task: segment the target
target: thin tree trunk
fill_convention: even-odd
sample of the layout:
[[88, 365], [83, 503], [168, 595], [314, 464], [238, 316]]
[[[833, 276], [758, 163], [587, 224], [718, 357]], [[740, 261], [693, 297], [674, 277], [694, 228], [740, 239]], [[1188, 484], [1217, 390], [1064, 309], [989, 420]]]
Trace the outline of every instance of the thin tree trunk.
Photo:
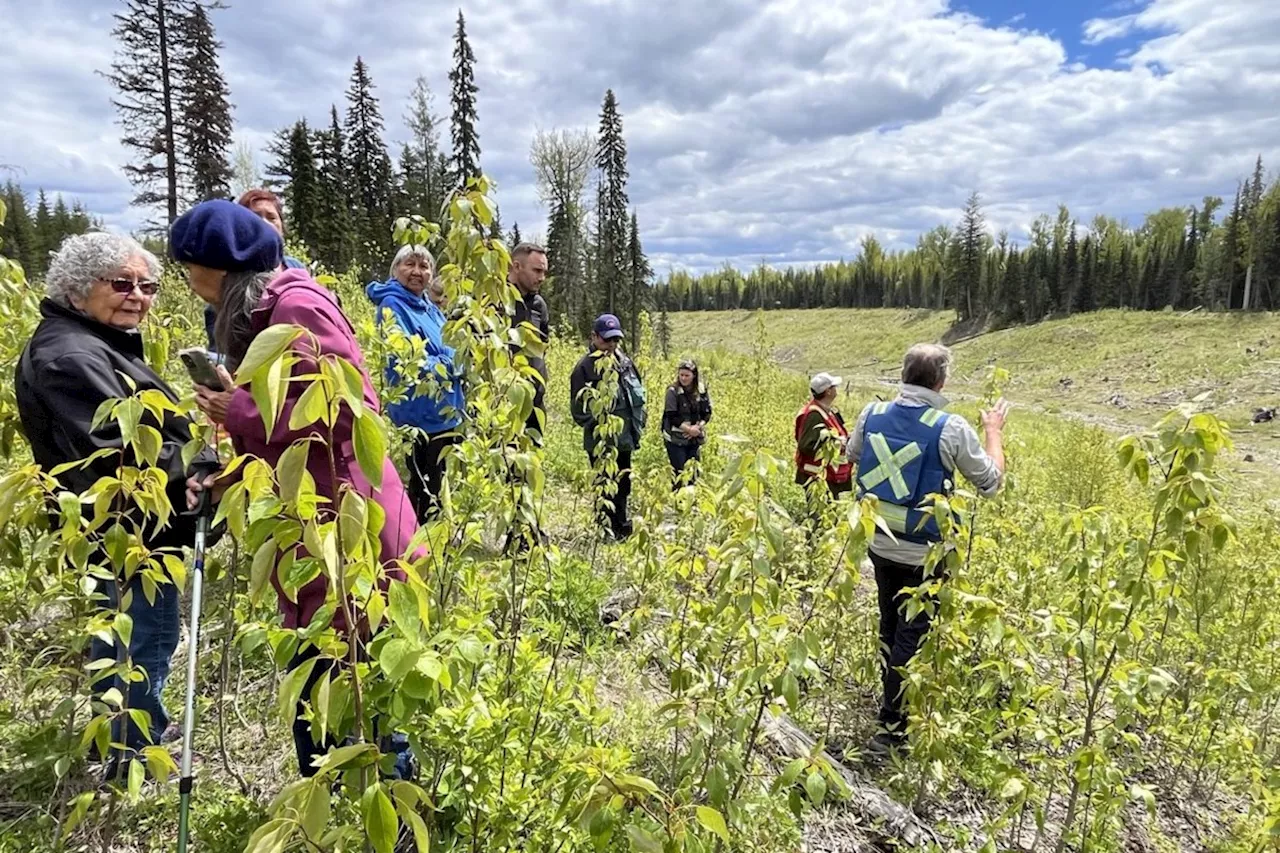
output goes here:
[[160, 58], [160, 72], [164, 118], [164, 128], [167, 189], [167, 222], [170, 226], [177, 219], [177, 166], [176, 139], [173, 104], [174, 96], [172, 82], [168, 25], [166, 21], [166, 0], [156, 0]]

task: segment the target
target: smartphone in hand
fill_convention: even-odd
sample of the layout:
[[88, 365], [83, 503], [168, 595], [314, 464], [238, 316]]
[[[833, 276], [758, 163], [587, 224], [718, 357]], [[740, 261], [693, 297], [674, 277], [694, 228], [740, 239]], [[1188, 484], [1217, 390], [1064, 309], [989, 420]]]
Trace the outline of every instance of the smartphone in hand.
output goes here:
[[215, 391], [221, 392], [226, 390], [217, 372], [213, 361], [206, 350], [196, 347], [181, 350], [178, 354], [193, 382]]

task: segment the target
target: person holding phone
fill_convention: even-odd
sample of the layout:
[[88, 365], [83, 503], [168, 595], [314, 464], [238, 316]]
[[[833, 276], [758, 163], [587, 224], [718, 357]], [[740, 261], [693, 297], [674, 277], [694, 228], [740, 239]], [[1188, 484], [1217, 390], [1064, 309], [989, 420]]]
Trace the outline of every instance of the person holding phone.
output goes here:
[[[46, 279], [46, 296], [40, 304], [41, 320], [19, 360], [13, 383], [22, 429], [31, 446], [34, 460], [45, 470], [86, 458], [98, 451], [124, 447], [120, 428], [113, 420], [94, 428], [94, 416], [102, 402], [157, 390], [176, 405], [180, 396], [146, 364], [140, 328], [158, 297], [161, 268], [157, 258], [130, 237], [100, 232], [68, 237], [54, 255]], [[140, 573], [128, 585], [133, 630], [128, 649], [133, 661], [145, 671], [146, 679], [125, 685], [118, 679], [101, 679], [94, 687], [99, 694], [113, 685], [128, 693], [128, 707], [149, 714], [149, 738], [132, 722], [127, 733], [113, 732], [112, 739], [132, 750], [178, 737], [160, 698], [180, 634], [179, 589], [171, 583], [158, 586], [152, 599], [143, 594]], [[165, 493], [175, 512], [163, 528], [139, 524], [144, 546], [151, 550], [192, 545], [195, 531], [195, 517], [185, 516], [187, 478], [197, 469], [210, 470], [218, 465], [213, 449], [203, 449], [190, 467], [183, 463], [183, 448], [192, 438], [190, 419], [170, 412], [159, 424], [148, 416], [142, 422], [158, 430], [162, 443], [155, 467], [165, 476]], [[56, 475], [59, 486], [78, 495], [90, 489], [100, 478], [117, 476], [121, 458], [115, 452]], [[96, 593], [110, 609], [117, 606], [122, 584], [96, 581]], [[116, 659], [119, 650], [95, 637], [90, 646], [91, 660]], [[90, 564], [107, 565], [105, 554], [91, 557]], [[139, 466], [138, 460], [125, 459], [126, 465]], [[92, 503], [83, 512], [93, 514]]]
[[[353, 450], [354, 415], [344, 404], [330, 436], [315, 425], [291, 430], [289, 417], [309, 383], [296, 378], [316, 373], [318, 356], [334, 355], [354, 365], [362, 378], [364, 407], [378, 413], [380, 405], [351, 324], [340, 308], [334, 295], [302, 269], [282, 270], [280, 234], [247, 209], [220, 199], [198, 204], [175, 221], [170, 232], [170, 253], [187, 268], [190, 288], [206, 302], [219, 307], [214, 338], [227, 363], [216, 368], [225, 391], [197, 385], [196, 404], [212, 422], [225, 428], [238, 454], [252, 454], [274, 465], [294, 442], [315, 435], [323, 440], [311, 444], [307, 465], [318, 493], [334, 507], [346, 487], [380, 506], [386, 516], [380, 534], [380, 558], [385, 567], [384, 584], [406, 576], [394, 563], [402, 557], [415, 561], [426, 557], [425, 547], [407, 553], [419, 524], [393, 461], [384, 459], [381, 488], [374, 488], [361, 471]], [[275, 428], [269, 435], [250, 389], [235, 385], [232, 375], [256, 337], [272, 325], [297, 324], [311, 333], [293, 344], [298, 355]], [[274, 570], [270, 573], [286, 628], [307, 627], [326, 601], [328, 581], [323, 573], [291, 596], [284, 592]], [[313, 741], [310, 722], [296, 718], [293, 731], [301, 773], [314, 775], [313, 758], [327, 753], [327, 745]], [[406, 738], [396, 735], [397, 773], [408, 775], [411, 758]], [[318, 654], [316, 647], [307, 643], [289, 665], [290, 670]], [[218, 494], [216, 479], [192, 481], [191, 505], [197, 501], [194, 493], [207, 488]], [[335, 662], [327, 658], [314, 668], [303, 695]], [[332, 627], [349, 634], [342, 608], [337, 608]], [[333, 446], [337, 457], [332, 468], [325, 445]]]

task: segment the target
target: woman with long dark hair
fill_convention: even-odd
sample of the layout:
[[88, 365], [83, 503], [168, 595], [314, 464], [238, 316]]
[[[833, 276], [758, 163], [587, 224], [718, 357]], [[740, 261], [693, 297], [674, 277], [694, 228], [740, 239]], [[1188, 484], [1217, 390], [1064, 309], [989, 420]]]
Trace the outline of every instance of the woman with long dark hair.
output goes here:
[[675, 382], [668, 387], [665, 396], [662, 429], [669, 460], [673, 470], [673, 476], [676, 488], [686, 480], [692, 483], [694, 474], [684, 475], [688, 462], [701, 459], [701, 449], [706, 439], [705, 429], [712, 416], [712, 406], [706, 386], [701, 382], [696, 362], [690, 359], [680, 363]]

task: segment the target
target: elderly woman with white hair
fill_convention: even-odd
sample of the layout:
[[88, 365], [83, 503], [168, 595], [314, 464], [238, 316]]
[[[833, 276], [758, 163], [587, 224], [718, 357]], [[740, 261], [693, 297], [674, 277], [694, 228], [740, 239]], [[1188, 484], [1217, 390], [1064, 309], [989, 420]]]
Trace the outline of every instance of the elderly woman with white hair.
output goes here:
[[[15, 393], [23, 431], [31, 445], [34, 460], [48, 471], [62, 464], [84, 459], [101, 450], [123, 448], [121, 429], [112, 420], [94, 428], [94, 414], [104, 401], [154, 389], [176, 404], [179, 396], [146, 364], [140, 327], [157, 297], [161, 268], [157, 258], [130, 237], [107, 233], [90, 233], [67, 238], [53, 257], [46, 279], [46, 297], [40, 305], [42, 319], [20, 358], [15, 377]], [[173, 584], [163, 584], [149, 601], [135, 576], [128, 611], [134, 621], [129, 651], [134, 663], [146, 671], [146, 680], [129, 684], [129, 708], [149, 713], [150, 742], [160, 742], [170, 722], [160, 700], [179, 635], [179, 591]], [[192, 438], [190, 419], [170, 412], [160, 424], [148, 416], [143, 419], [160, 432], [162, 445], [156, 465], [167, 478], [166, 492], [175, 513], [160, 530], [150, 523], [140, 530], [147, 549], [191, 545], [195, 520], [183, 514], [187, 478], [192, 471], [183, 462], [183, 448]], [[116, 476], [120, 455], [110, 454], [56, 475], [60, 486], [79, 495], [103, 477]], [[123, 658], [123, 652], [98, 639], [92, 640], [92, 659]], [[113, 608], [121, 591], [118, 584], [98, 582], [99, 592]], [[125, 745], [136, 750], [149, 741], [132, 723]], [[212, 450], [204, 450], [191, 468], [211, 470], [217, 460]], [[105, 678], [96, 685], [103, 692], [110, 686]], [[137, 460], [126, 458], [126, 464], [137, 465]], [[116, 731], [112, 741], [123, 740]], [[105, 554], [94, 559], [105, 563]]]
[[445, 472], [444, 449], [462, 439], [458, 431], [465, 405], [461, 381], [453, 362], [454, 350], [443, 343], [443, 330], [446, 318], [439, 305], [443, 302], [443, 292], [435, 273], [434, 259], [424, 246], [404, 245], [393, 258], [387, 282], [372, 282], [365, 291], [378, 310], [378, 323], [383, 323], [384, 308], [404, 333], [422, 340], [423, 358], [419, 364], [410, 369], [392, 362], [385, 367], [388, 384], [405, 384], [406, 397], [388, 406], [388, 414], [395, 424], [417, 430], [408, 462], [410, 474], [408, 490], [420, 523], [424, 523], [437, 509]]

